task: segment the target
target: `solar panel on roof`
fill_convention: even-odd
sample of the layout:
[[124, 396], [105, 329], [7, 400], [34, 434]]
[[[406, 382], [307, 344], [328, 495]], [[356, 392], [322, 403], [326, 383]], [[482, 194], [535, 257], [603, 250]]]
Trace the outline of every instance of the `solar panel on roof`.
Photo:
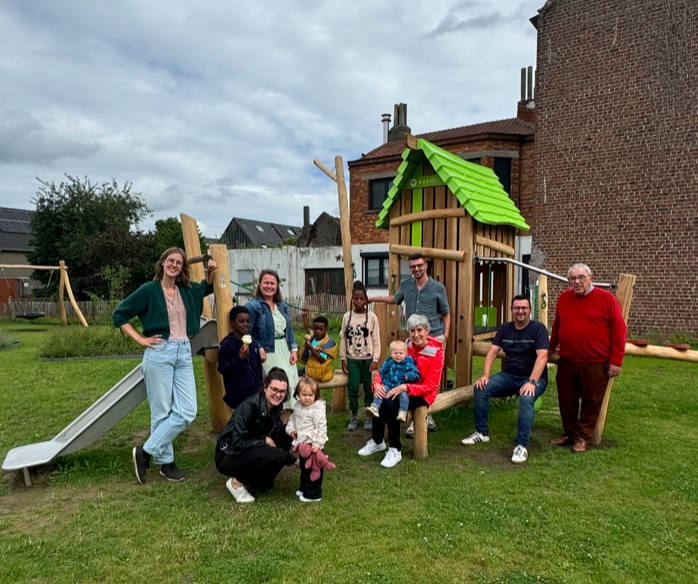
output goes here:
[[0, 230], [6, 232], [14, 233], [16, 231], [13, 227], [12, 222], [2, 219], [0, 219]]

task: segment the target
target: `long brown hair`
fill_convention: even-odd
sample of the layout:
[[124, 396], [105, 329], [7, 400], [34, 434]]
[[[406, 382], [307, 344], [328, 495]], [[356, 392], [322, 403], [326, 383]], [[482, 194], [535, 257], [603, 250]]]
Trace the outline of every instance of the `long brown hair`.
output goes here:
[[172, 247], [165, 250], [162, 254], [156, 265], [155, 275], [153, 279], [155, 281], [162, 281], [164, 274], [164, 263], [167, 257], [175, 253], [181, 255], [183, 261], [182, 270], [175, 280], [175, 285], [182, 287], [188, 287], [190, 284], [189, 268], [186, 253], [180, 248], [176, 247]]
[[255, 297], [259, 299], [265, 299], [261, 291], [261, 286], [262, 280], [265, 275], [269, 275], [273, 276], [276, 280], [277, 284], [277, 290], [273, 297], [273, 302], [276, 304], [280, 303], [283, 299], [280, 289], [280, 279], [278, 274], [275, 270], [267, 269], [263, 269], [260, 273], [257, 287], [255, 291]]

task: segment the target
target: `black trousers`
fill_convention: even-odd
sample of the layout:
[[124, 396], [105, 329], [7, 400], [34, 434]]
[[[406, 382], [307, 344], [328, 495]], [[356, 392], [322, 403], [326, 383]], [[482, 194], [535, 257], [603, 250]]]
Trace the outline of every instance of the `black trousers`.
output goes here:
[[324, 473], [324, 469], [320, 468], [320, 476], [317, 480], [313, 481], [310, 479], [311, 469], [306, 469], [305, 466], [307, 459], [299, 456], [300, 460], [300, 485], [299, 489], [303, 494], [306, 499], [318, 499], [322, 498], [322, 484]]
[[297, 459], [283, 448], [267, 446], [260, 446], [235, 455], [228, 455], [217, 449], [215, 456], [216, 467], [221, 474], [229, 477], [233, 477], [251, 491], [258, 493], [264, 493], [272, 488], [276, 477], [284, 466], [293, 465]]
[[[378, 444], [384, 441], [386, 425], [388, 430], [388, 436], [389, 446], [401, 450], [402, 444], [400, 438], [400, 422], [396, 420], [399, 412], [399, 401], [397, 397], [393, 399], [384, 399], [379, 410], [380, 416], [373, 419], [372, 434], [372, 439]], [[424, 398], [420, 396], [409, 396], [409, 410], [413, 411], [415, 408], [428, 405]]]

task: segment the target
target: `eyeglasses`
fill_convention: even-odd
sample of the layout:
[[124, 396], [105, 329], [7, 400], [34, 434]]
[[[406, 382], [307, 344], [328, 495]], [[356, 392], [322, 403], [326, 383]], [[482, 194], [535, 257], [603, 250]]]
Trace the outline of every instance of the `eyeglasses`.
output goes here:
[[422, 264], [410, 265], [409, 264], [409, 268], [411, 271], [416, 270], [420, 270], [425, 268], [427, 264], [423, 263]]
[[589, 276], [587, 275], [579, 275], [581, 276], [572, 277], [568, 277], [568, 282], [573, 283], [576, 281], [584, 282]]
[[516, 312], [519, 311], [525, 311], [530, 310], [530, 307], [526, 306], [526, 307], [513, 306], [515, 307], [512, 307], [512, 311]]
[[171, 259], [173, 258], [169, 258], [164, 262], [168, 265], [181, 266], [183, 266], [183, 262], [179, 260]]
[[272, 386], [268, 386], [269, 392], [274, 395], [278, 395], [282, 396], [286, 394], [288, 390], [280, 388], [279, 388]]

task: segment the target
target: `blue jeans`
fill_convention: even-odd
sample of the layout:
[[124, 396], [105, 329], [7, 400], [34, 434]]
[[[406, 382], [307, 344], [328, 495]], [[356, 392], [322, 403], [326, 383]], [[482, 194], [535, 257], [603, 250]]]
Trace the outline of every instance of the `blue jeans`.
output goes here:
[[520, 445], [528, 447], [530, 433], [535, 416], [534, 403], [537, 398], [544, 393], [547, 387], [547, 380], [543, 379], [538, 380], [534, 396], [525, 396], [519, 394], [520, 388], [529, 378], [525, 376], [517, 376], [504, 372], [500, 372], [493, 375], [483, 389], [474, 388], [474, 414], [476, 430], [484, 435], [488, 434], [489, 398], [498, 398], [519, 395], [518, 433], [515, 440], [515, 445]]
[[141, 368], [146, 385], [148, 400], [151, 412], [151, 434], [144, 446], [144, 450], [152, 455], [154, 463], [160, 465], [174, 462], [173, 440], [192, 423], [196, 416], [197, 411], [196, 388], [189, 340], [173, 340], [169, 339], [145, 351]]
[[[409, 396], [407, 392], [403, 392], [398, 395], [399, 405], [399, 411], [407, 411], [409, 407]], [[382, 398], [374, 397], [373, 403], [380, 409], [383, 400]], [[389, 391], [387, 387], [385, 392]]]

